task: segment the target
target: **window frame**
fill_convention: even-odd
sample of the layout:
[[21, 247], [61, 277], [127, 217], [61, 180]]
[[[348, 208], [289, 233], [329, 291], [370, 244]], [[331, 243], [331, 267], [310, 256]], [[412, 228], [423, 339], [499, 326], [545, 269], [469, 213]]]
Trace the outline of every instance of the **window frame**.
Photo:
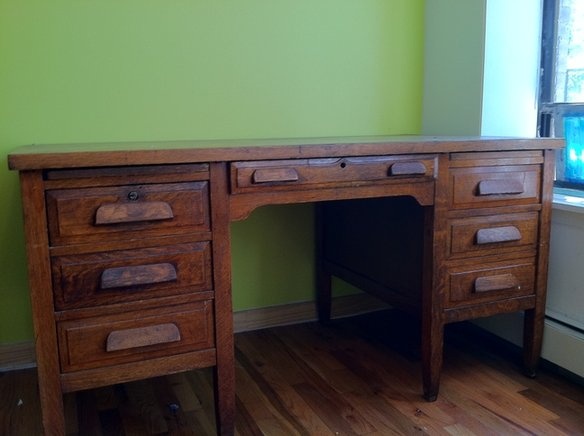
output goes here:
[[[584, 114], [584, 102], [576, 103], [554, 102], [554, 69], [557, 44], [556, 46], [559, 11], [559, 0], [543, 0], [541, 43], [540, 78], [539, 101], [539, 116], [537, 128], [538, 136], [543, 137], [564, 137], [563, 117], [567, 115]], [[557, 153], [555, 187], [572, 189], [580, 191], [580, 195], [584, 196], [584, 182], [580, 183], [571, 182], [564, 180], [565, 166], [565, 149]]]

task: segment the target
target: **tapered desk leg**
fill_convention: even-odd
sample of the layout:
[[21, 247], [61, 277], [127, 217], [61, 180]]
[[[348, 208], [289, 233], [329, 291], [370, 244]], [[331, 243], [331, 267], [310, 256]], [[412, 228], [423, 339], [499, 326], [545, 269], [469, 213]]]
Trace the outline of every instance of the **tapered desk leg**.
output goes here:
[[544, 315], [542, 310], [537, 308], [525, 311], [524, 322], [523, 349], [523, 356], [524, 372], [527, 376], [532, 378], [536, 376], [537, 369], [542, 347], [544, 324]]
[[443, 355], [444, 328], [443, 324], [434, 320], [426, 320], [422, 319], [422, 363], [423, 395], [426, 400], [431, 402], [436, 400], [439, 392], [440, 376], [442, 367]]
[[332, 291], [331, 286], [331, 275], [322, 270], [317, 272], [317, 296], [316, 300], [318, 319], [320, 323], [328, 323], [331, 318]]
[[39, 380], [40, 402], [41, 406], [43, 427], [45, 436], [65, 436], [65, 421], [63, 400], [63, 396], [57, 374], [51, 374], [46, 377], [42, 375], [43, 369], [39, 368]]
[[325, 260], [324, 255], [324, 204], [315, 204], [315, 227], [316, 249], [316, 305], [319, 322], [324, 323], [328, 323], [331, 318], [332, 290], [332, 275], [326, 271], [324, 264]]
[[525, 310], [524, 317], [523, 346], [523, 357], [524, 373], [531, 378], [536, 377], [537, 365], [541, 354], [544, 329], [545, 307], [548, 273], [549, 243], [551, 227], [551, 215], [552, 207], [555, 154], [553, 150], [544, 150], [545, 159], [543, 170], [542, 193], [542, 208], [540, 214], [539, 248], [537, 269], [536, 290], [536, 301], [534, 309]]
[[215, 400], [215, 412], [216, 418], [217, 434], [223, 436], [230, 436], [234, 434], [235, 418], [235, 399], [234, 366], [227, 363], [218, 361], [217, 365], [214, 372]]
[[42, 171], [22, 171], [20, 175], [27, 254], [29, 284], [35, 336], [35, 344], [40, 402], [44, 432], [46, 436], [60, 436], [65, 434], [65, 422], [59, 364], [57, 335], [53, 309], [53, 296], [51, 282], [49, 243], [46, 230], [47, 226], [44, 196], [44, 184]]
[[215, 398], [217, 433], [223, 436], [233, 435], [235, 419], [235, 368], [231, 284], [231, 255], [229, 217], [228, 179], [226, 163], [215, 163], [210, 166], [211, 187], [213, 246], [213, 270], [215, 289], [215, 329], [216, 349], [217, 353], [215, 371]]
[[[443, 258], [444, 232], [437, 232], [436, 228], [445, 228], [443, 208], [436, 205], [434, 209], [426, 207], [424, 218], [424, 250], [423, 283], [421, 307], [421, 344], [423, 391], [424, 398], [428, 401], [435, 401], [438, 395], [443, 358], [444, 330], [444, 322], [442, 310], [442, 298], [440, 290], [443, 278], [439, 266]], [[442, 183], [448, 179], [443, 175], [441, 179]]]

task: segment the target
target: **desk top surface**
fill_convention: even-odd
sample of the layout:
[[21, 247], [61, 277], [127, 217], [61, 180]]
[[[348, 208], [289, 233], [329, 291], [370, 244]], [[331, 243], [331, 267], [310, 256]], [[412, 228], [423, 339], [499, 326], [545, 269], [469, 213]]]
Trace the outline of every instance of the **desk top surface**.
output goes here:
[[395, 136], [366, 136], [364, 137], [330, 137], [314, 138], [217, 140], [133, 142], [91, 143], [31, 145], [18, 148], [8, 155], [8, 167], [15, 170], [140, 165], [252, 160], [317, 158], [351, 156], [465, 152], [553, 149], [563, 147], [564, 139], [544, 138], [453, 137]]

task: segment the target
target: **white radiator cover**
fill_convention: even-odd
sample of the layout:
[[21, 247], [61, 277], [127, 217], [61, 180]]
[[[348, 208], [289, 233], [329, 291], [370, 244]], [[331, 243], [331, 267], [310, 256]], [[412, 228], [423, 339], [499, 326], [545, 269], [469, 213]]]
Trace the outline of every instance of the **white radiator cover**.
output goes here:
[[584, 206], [578, 203], [583, 198], [577, 198], [555, 194], [554, 199], [554, 207], [552, 215], [552, 223], [547, 303], [546, 308], [546, 315], [559, 321], [573, 326], [581, 331], [584, 331]]

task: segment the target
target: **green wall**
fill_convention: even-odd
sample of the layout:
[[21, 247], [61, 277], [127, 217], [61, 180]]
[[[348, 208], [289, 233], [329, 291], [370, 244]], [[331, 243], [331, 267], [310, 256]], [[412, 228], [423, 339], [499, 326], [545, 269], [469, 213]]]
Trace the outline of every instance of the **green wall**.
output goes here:
[[425, 23], [425, 65], [423, 119], [423, 133], [427, 135], [466, 135], [475, 136], [481, 134], [482, 114], [486, 11], [486, 0], [426, 0]]
[[[422, 103], [424, 0], [245, 0], [100, 0], [0, 0], [0, 152], [3, 156], [19, 145], [35, 143], [270, 137], [296, 137], [342, 135], [413, 134], [421, 132]], [[233, 224], [234, 301], [236, 310], [312, 298], [312, 208], [306, 205], [260, 208], [247, 221]], [[32, 339], [17, 174], [7, 171], [5, 161], [0, 167], [0, 338], [0, 344]]]

